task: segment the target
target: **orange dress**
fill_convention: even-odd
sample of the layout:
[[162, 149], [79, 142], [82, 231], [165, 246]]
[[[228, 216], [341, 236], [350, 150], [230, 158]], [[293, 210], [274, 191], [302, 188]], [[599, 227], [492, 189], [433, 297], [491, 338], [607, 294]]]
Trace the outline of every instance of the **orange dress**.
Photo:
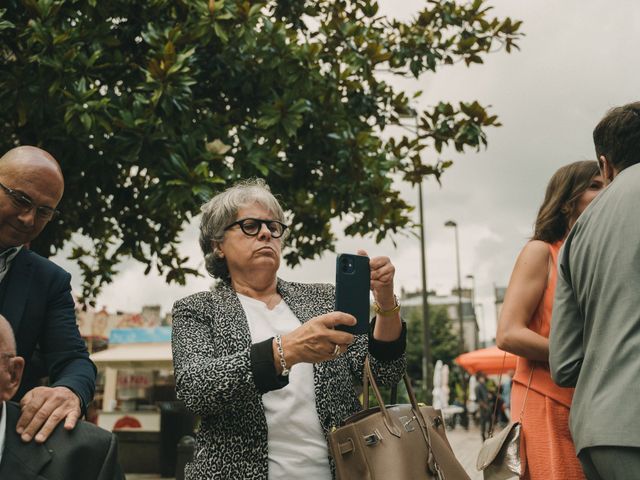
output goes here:
[[[524, 478], [532, 480], [580, 480], [585, 478], [582, 468], [576, 454], [569, 428], [569, 413], [574, 389], [558, 387], [552, 380], [548, 363], [531, 361], [519, 356], [513, 381], [511, 396], [511, 413], [513, 421], [519, 420], [532, 367], [533, 371], [530, 389], [526, 397], [525, 408], [522, 417], [522, 431], [524, 458]], [[528, 326], [532, 330], [548, 339], [550, 331], [553, 301], [557, 277], [557, 256], [563, 241], [548, 245], [552, 259], [552, 265], [547, 285], [542, 298]]]

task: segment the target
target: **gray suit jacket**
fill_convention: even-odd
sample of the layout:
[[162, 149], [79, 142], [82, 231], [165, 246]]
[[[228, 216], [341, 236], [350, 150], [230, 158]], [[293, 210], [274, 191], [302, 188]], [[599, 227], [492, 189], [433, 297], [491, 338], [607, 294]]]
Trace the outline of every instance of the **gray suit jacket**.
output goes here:
[[15, 430], [20, 411], [19, 405], [8, 401], [7, 406], [7, 425], [4, 450], [0, 464], [0, 479], [5, 480], [125, 480], [117, 461], [117, 446], [115, 436], [111, 433], [86, 422], [80, 421], [72, 431], [66, 431], [60, 423], [47, 441], [41, 445], [34, 442], [23, 443]]
[[550, 336], [550, 369], [554, 380], [560, 386], [576, 386], [570, 417], [571, 430], [577, 452], [586, 447], [607, 445], [640, 447], [640, 330], [640, 164], [624, 169], [582, 214], [569, 234], [561, 252]]

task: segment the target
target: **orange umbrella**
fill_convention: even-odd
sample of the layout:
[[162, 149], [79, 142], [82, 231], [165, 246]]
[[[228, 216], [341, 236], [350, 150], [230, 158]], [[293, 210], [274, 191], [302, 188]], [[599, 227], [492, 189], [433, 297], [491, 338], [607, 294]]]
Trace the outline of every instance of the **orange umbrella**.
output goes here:
[[515, 355], [502, 351], [496, 346], [477, 350], [470, 352], [464, 353], [455, 358], [455, 362], [471, 374], [481, 371], [487, 374], [497, 374], [511, 370], [515, 370], [517, 358]]

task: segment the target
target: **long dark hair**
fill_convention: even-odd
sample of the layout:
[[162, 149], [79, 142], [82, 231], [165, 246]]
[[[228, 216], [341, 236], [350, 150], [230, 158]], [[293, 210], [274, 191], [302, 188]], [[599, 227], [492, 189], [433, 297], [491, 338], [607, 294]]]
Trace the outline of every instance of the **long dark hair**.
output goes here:
[[578, 161], [562, 167], [555, 172], [548, 183], [544, 199], [537, 216], [535, 223], [533, 240], [541, 240], [550, 243], [554, 243], [564, 238], [569, 228], [569, 223], [575, 211], [577, 201], [581, 194], [589, 188], [594, 177], [599, 174], [598, 163], [594, 161]]

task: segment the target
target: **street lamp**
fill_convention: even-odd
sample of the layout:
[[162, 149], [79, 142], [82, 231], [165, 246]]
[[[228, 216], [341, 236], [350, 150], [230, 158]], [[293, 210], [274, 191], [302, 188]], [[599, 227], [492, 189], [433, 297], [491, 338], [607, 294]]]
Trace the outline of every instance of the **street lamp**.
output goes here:
[[469, 274], [464, 278], [472, 280], [471, 281], [472, 286], [471, 289], [471, 301], [472, 305], [475, 305], [475, 279], [474, 275], [470, 274]]
[[465, 351], [464, 338], [462, 300], [461, 283], [460, 268], [459, 249], [458, 226], [456, 222], [450, 220], [444, 223], [444, 227], [453, 227], [455, 234], [456, 267], [457, 271], [457, 285], [458, 307], [459, 333], [459, 338], [460, 352], [462, 353]]
[[471, 274], [467, 274], [465, 278], [471, 280], [471, 301], [472, 313], [475, 325], [474, 336], [474, 349], [479, 347], [479, 327], [477, 319], [476, 310], [476, 305], [475, 301], [476, 293], [475, 277]]
[[[459, 335], [460, 353], [465, 352], [464, 343], [463, 312], [462, 307], [461, 277], [460, 272], [459, 244], [458, 231], [458, 227], [457, 223], [449, 219], [444, 225], [446, 227], [453, 227], [455, 234], [456, 263], [457, 277], [458, 310], [459, 328]], [[462, 370], [461, 379], [462, 377], [463, 401], [463, 409], [462, 424], [464, 428], [468, 429], [467, 392], [467, 384], [464, 370]]]
[[480, 321], [481, 329], [480, 329], [485, 337], [485, 340], [483, 340], [479, 341], [479, 346], [484, 347], [486, 346], [486, 335], [485, 328], [484, 315], [484, 311], [483, 304], [481, 303], [477, 303], [476, 306], [479, 310], [480, 314]]
[[422, 292], [423, 337], [422, 339], [423, 353], [422, 363], [423, 377], [423, 383], [425, 390], [426, 399], [429, 399], [433, 388], [430, 370], [432, 362], [430, 344], [430, 325], [427, 284], [426, 271], [426, 250], [424, 228], [423, 199], [422, 181], [418, 184], [419, 204], [420, 238], [421, 252], [421, 270]]
[[[422, 179], [418, 184], [418, 204], [420, 229], [419, 232], [420, 243], [422, 296], [422, 323], [423, 327], [422, 344], [422, 384], [425, 389], [426, 400], [429, 400], [433, 388], [432, 381], [432, 376], [430, 372], [432, 362], [430, 344], [430, 327], [428, 297], [426, 269], [426, 251], [424, 227], [423, 196]], [[409, 114], [400, 116], [404, 118], [411, 118], [415, 119], [414, 130], [417, 139], [419, 135], [419, 122], [418, 113], [415, 109], [411, 108]]]

